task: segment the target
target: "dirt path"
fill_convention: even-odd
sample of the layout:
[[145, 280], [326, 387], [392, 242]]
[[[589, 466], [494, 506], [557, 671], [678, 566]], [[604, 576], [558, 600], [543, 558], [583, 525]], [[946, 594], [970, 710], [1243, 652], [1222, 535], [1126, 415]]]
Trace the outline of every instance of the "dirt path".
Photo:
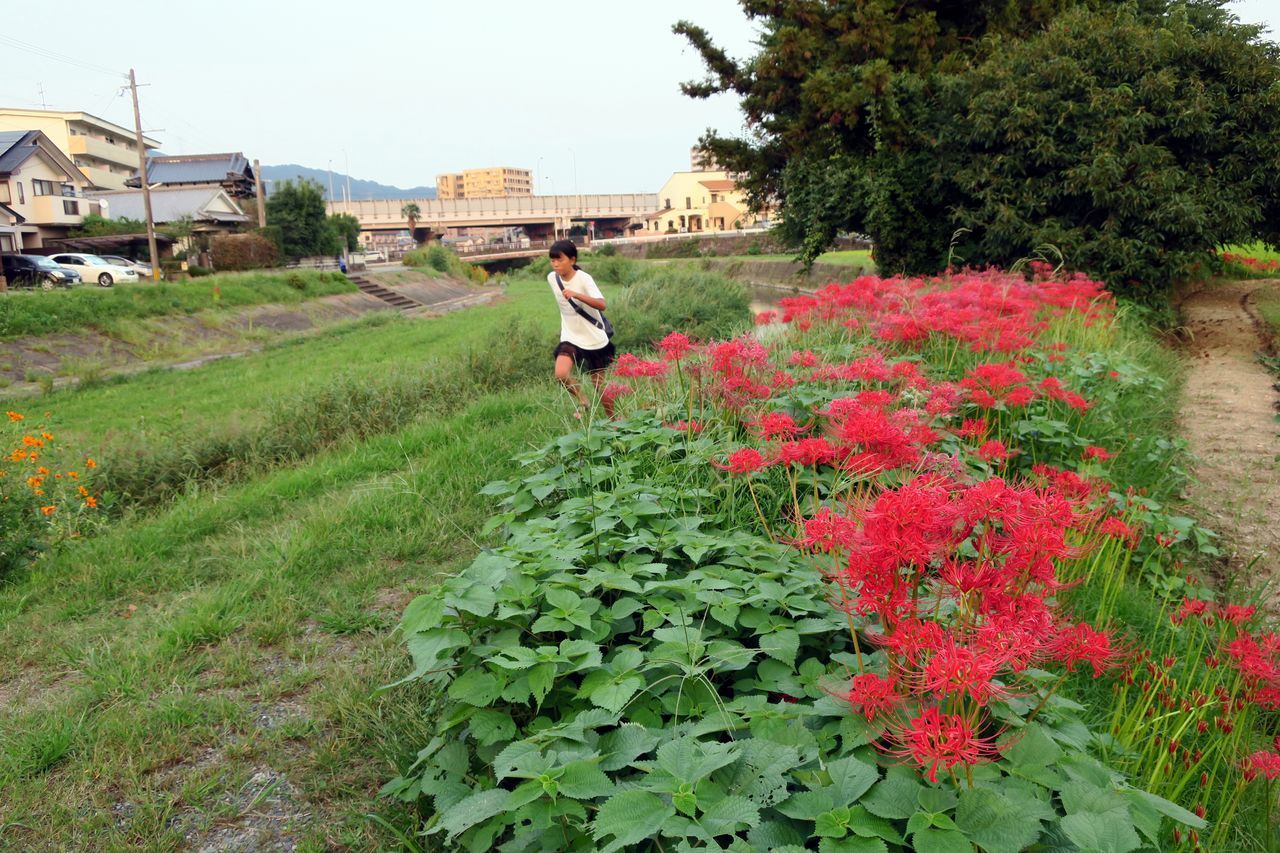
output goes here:
[[1264, 289], [1280, 287], [1278, 280], [1220, 282], [1190, 294], [1181, 303], [1188, 338], [1185, 348], [1189, 361], [1180, 428], [1197, 460], [1193, 467], [1195, 482], [1189, 496], [1204, 523], [1221, 534], [1227, 572], [1250, 585], [1275, 578], [1267, 598], [1274, 606], [1280, 603], [1280, 429], [1276, 416], [1280, 396], [1273, 385], [1277, 379], [1258, 362], [1257, 355], [1267, 342], [1255, 309], [1255, 294]]

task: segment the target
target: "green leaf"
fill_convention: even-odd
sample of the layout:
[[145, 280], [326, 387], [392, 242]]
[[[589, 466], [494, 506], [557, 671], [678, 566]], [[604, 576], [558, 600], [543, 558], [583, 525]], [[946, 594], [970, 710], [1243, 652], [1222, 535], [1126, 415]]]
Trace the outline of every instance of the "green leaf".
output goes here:
[[778, 811], [788, 817], [800, 820], [815, 820], [819, 815], [831, 811], [839, 805], [836, 800], [834, 788], [828, 787], [816, 790], [798, 792], [777, 806]]
[[459, 578], [449, 582], [446, 586], [445, 604], [458, 610], [470, 612], [481, 617], [488, 616], [493, 610], [496, 604], [497, 597], [495, 589], [473, 582], [469, 579], [463, 579]]
[[866, 838], [854, 836], [843, 839], [823, 838], [819, 844], [819, 853], [887, 853], [888, 849], [884, 842], [878, 838]]
[[1033, 723], [1014, 735], [1012, 740], [1001, 752], [1007, 760], [1016, 767], [1044, 767], [1054, 765], [1062, 755], [1062, 749], [1044, 730], [1038, 723]]
[[840, 838], [848, 834], [849, 809], [842, 807], [820, 814], [815, 820], [814, 835], [821, 837]]
[[768, 656], [783, 663], [794, 666], [799, 646], [799, 635], [794, 629], [784, 629], [759, 636], [759, 647]]
[[609, 710], [615, 713], [620, 712], [630, 699], [646, 684], [642, 676], [632, 675], [615, 681], [611, 680], [594, 689], [589, 696], [591, 702], [599, 707]]
[[717, 769], [730, 764], [738, 758], [739, 750], [735, 745], [710, 742], [701, 742], [689, 736], [662, 745], [657, 751], [657, 765], [672, 776], [684, 782], [696, 782], [704, 778]]
[[863, 797], [859, 802], [871, 813], [884, 818], [895, 819], [907, 819], [917, 812], [918, 793], [922, 786], [916, 780], [915, 774], [904, 767], [896, 766], [890, 768], [885, 779], [876, 784], [869, 794]]
[[481, 669], [473, 669], [454, 680], [448, 690], [449, 698], [479, 707], [488, 706], [500, 695], [504, 682], [500, 681], [496, 675]]
[[1126, 789], [1124, 793], [1129, 797], [1147, 804], [1163, 815], [1179, 823], [1195, 829], [1203, 829], [1207, 826], [1207, 822], [1190, 811], [1166, 799], [1139, 789]]
[[439, 590], [415, 597], [406, 608], [400, 622], [400, 630], [407, 637], [411, 637], [416, 633], [437, 628], [441, 625], [443, 617], [443, 602]]
[[656, 795], [647, 791], [631, 790], [614, 795], [602, 805], [592, 825], [594, 840], [601, 841], [607, 836], [613, 836], [613, 841], [608, 844], [606, 851], [636, 844], [656, 834], [669, 816], [675, 815], [675, 810]]
[[614, 783], [602, 772], [595, 761], [576, 761], [565, 765], [561, 776], [558, 781], [560, 793], [575, 799], [589, 799], [613, 794], [615, 789]]
[[482, 709], [475, 712], [468, 720], [471, 735], [482, 746], [488, 746], [502, 741], [511, 739], [515, 734], [515, 725], [510, 715], [504, 712], [491, 709]]
[[406, 644], [409, 652], [413, 657], [415, 668], [413, 673], [403, 680], [408, 681], [440, 668], [450, 661], [449, 657], [441, 658], [451, 649], [465, 647], [470, 643], [470, 639], [466, 633], [456, 628], [436, 628], [425, 632], [414, 634], [408, 637]]
[[763, 821], [748, 834], [748, 839], [754, 850], [776, 851], [792, 847], [802, 850], [806, 837], [793, 825], [778, 821]]
[[955, 819], [957, 826], [968, 838], [988, 853], [1019, 853], [1032, 845], [1041, 836], [1042, 824], [1034, 817], [1029, 817], [999, 792], [982, 787], [963, 791], [960, 796]]
[[827, 770], [830, 776], [832, 785], [837, 790], [837, 800], [844, 805], [849, 805], [855, 802], [880, 779], [878, 769], [852, 756], [828, 763]]
[[916, 853], [972, 853], [972, 846], [962, 833], [952, 830], [924, 829], [915, 833], [912, 837], [912, 844]]
[[492, 766], [495, 777], [499, 781], [509, 776], [518, 768], [525, 765], [532, 757], [541, 756], [541, 749], [527, 740], [512, 742], [493, 759]]
[[850, 811], [849, 825], [853, 832], [862, 837], [878, 837], [893, 844], [903, 844], [903, 838], [887, 820], [873, 815], [863, 805], [856, 805]]
[[918, 791], [918, 801], [920, 808], [928, 812], [940, 813], [948, 811], [957, 804], [957, 795], [953, 791], [946, 789], [925, 787], [921, 786]]
[[656, 747], [660, 739], [658, 735], [637, 724], [625, 724], [602, 736], [599, 742], [599, 749], [604, 757], [600, 764], [601, 769], [607, 771], [615, 771], [627, 766], [641, 755], [650, 751]]
[[536, 703], [540, 704], [552, 687], [557, 671], [556, 663], [547, 662], [534, 667], [528, 671], [527, 676], [530, 689]]
[[451, 838], [479, 823], [504, 812], [510, 792], [504, 789], [491, 789], [474, 793], [451, 807], [441, 814], [440, 825]]
[[1060, 821], [1061, 829], [1070, 841], [1083, 849], [1100, 853], [1127, 853], [1138, 848], [1141, 842], [1126, 811], [1122, 814], [1115, 811], [1103, 813], [1080, 811], [1068, 815]]
[[582, 600], [579, 596], [570, 590], [562, 587], [553, 587], [545, 592], [545, 600], [554, 607], [567, 613], [575, 611], [580, 607]]
[[742, 827], [753, 828], [759, 823], [759, 808], [745, 797], [737, 796], [728, 796], [714, 803], [705, 810], [699, 820], [705, 829], [713, 836], [735, 833]]

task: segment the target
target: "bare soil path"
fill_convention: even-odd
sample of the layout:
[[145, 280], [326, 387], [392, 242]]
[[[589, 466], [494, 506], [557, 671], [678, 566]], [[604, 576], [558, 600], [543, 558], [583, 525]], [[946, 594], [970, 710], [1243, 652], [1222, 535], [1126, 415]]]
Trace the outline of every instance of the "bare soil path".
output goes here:
[[1185, 349], [1189, 362], [1181, 416], [1181, 431], [1196, 459], [1193, 469], [1195, 481], [1189, 496], [1204, 523], [1221, 534], [1226, 573], [1253, 589], [1270, 581], [1266, 599], [1274, 608], [1280, 600], [1280, 424], [1275, 417], [1280, 396], [1275, 387], [1276, 379], [1256, 358], [1269, 345], [1269, 335], [1256, 310], [1256, 294], [1270, 288], [1280, 288], [1280, 279], [1217, 282], [1189, 294], [1180, 302], [1187, 334]]

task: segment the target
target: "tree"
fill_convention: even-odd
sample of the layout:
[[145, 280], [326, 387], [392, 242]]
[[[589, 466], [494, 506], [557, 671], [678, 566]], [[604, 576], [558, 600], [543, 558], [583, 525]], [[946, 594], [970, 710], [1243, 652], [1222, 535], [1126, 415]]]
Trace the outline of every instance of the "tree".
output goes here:
[[422, 214], [419, 205], [413, 202], [408, 202], [401, 207], [401, 215], [405, 217], [408, 222], [410, 236], [417, 244], [415, 233], [416, 224]]
[[319, 182], [299, 177], [297, 182], [286, 180], [279, 185], [267, 200], [267, 215], [269, 225], [280, 227], [284, 255], [288, 257], [331, 255], [339, 252], [340, 238], [327, 218], [323, 190]]
[[146, 226], [144, 222], [127, 218], [109, 219], [97, 214], [88, 214], [83, 219], [80, 225], [69, 232], [69, 236], [102, 236], [146, 234]]
[[996, 52], [960, 82], [960, 109], [943, 131], [942, 145], [955, 151], [955, 181], [965, 201], [955, 212], [953, 224], [971, 229], [956, 250], [971, 261], [1008, 265], [1042, 244], [1058, 247], [1072, 267], [1102, 274], [1114, 287], [1154, 294], [1192, 273], [1217, 246], [1263, 240], [1275, 246], [1280, 236], [1280, 48], [1257, 40], [1257, 29], [1235, 25], [1217, 8], [1191, 6], [1148, 21], [1128, 9], [1100, 12], [1077, 10], [1061, 16], [1047, 32]]
[[[843, 230], [870, 233], [882, 270], [932, 272], [945, 262], [952, 236], [961, 225], [972, 229], [957, 248], [969, 263], [1001, 262], [1027, 255], [1057, 232], [1029, 227], [1046, 207], [1071, 194], [1077, 199], [1062, 217], [1085, 217], [1079, 170], [1091, 162], [1089, 146], [1070, 142], [1078, 121], [1090, 121], [1086, 138], [1129, 146], [1095, 171], [1089, 190], [1106, 196], [1139, 174], [1134, 156], [1151, 154], [1180, 133], [1178, 115], [1192, 115], [1201, 141], [1187, 140], [1164, 153], [1192, 174], [1227, 171], [1236, 181], [1235, 218], [1190, 212], [1185, 195], [1175, 201], [1185, 220], [1202, 216], [1195, 245], [1179, 242], [1176, 262], [1153, 267], [1148, 262], [1186, 232], [1168, 227], [1171, 210], [1135, 207], [1127, 217], [1101, 217], [1116, 244], [1148, 244], [1143, 274], [1171, 275], [1185, 267], [1185, 254], [1248, 233], [1265, 237], [1265, 221], [1276, 222], [1274, 178], [1263, 173], [1275, 161], [1272, 100], [1277, 96], [1275, 50], [1221, 11], [1222, 0], [1107, 2], [1103, 0], [1017, 0], [965, 4], [891, 3], [886, 0], [740, 0], [748, 16], [761, 22], [760, 53], [744, 62], [730, 60], [701, 29], [682, 22], [674, 28], [699, 50], [710, 73], [706, 81], [684, 84], [685, 94], [699, 98], [725, 91], [739, 96], [752, 135], [744, 139], [721, 138], [711, 131], [700, 141], [728, 170], [745, 174], [744, 187], [754, 208], [776, 204], [781, 214], [780, 236], [811, 261]], [[1136, 271], [1090, 243], [1099, 231], [1064, 233], [1075, 243], [1060, 246], [1083, 266], [1115, 282]], [[1156, 183], [1135, 188], [1143, 192], [1176, 192], [1176, 171], [1165, 171]], [[1209, 143], [1203, 122], [1215, 120], [1241, 134], [1233, 148], [1222, 131]], [[1133, 108], [1159, 108], [1124, 121], [1125, 96]], [[1108, 100], [1096, 111], [1088, 99]], [[1211, 180], [1195, 184], [1210, 193]], [[1126, 20], [1118, 30], [1105, 22]]]
[[340, 243], [345, 243], [346, 249], [354, 252], [359, 246], [360, 222], [354, 215], [343, 213], [329, 216], [329, 221], [335, 232], [339, 235]]

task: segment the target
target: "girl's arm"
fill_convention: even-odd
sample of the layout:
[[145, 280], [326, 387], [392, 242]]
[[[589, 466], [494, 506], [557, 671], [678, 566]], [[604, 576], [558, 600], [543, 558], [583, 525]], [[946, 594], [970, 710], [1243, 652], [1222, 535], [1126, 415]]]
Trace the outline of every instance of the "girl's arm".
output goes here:
[[607, 310], [605, 301], [603, 297], [595, 297], [587, 295], [566, 287], [563, 292], [564, 296], [569, 299], [573, 299], [600, 311]]

